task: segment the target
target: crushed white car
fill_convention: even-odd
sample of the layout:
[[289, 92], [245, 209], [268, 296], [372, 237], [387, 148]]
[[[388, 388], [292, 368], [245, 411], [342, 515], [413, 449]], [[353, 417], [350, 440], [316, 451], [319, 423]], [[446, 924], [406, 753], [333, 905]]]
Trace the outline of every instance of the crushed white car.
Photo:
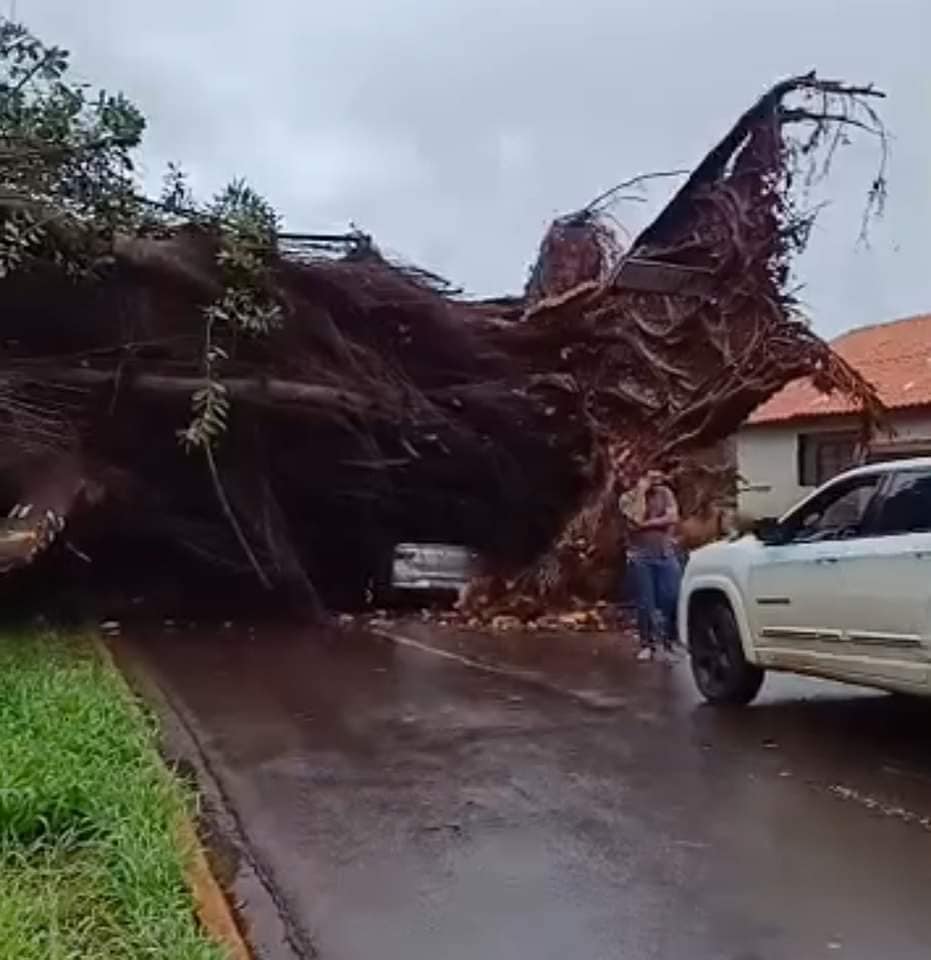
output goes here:
[[403, 593], [439, 593], [458, 594], [464, 589], [476, 566], [477, 557], [474, 552], [461, 545], [437, 543], [401, 543], [396, 545], [393, 552], [390, 579], [390, 589]]
[[751, 535], [702, 547], [691, 555], [685, 570], [679, 608], [680, 639], [689, 648], [694, 679], [705, 699], [716, 704], [747, 704], [757, 695], [767, 669], [797, 672], [889, 690], [928, 695], [931, 688], [931, 457], [873, 464], [848, 471], [827, 483], [781, 518], [760, 521]]

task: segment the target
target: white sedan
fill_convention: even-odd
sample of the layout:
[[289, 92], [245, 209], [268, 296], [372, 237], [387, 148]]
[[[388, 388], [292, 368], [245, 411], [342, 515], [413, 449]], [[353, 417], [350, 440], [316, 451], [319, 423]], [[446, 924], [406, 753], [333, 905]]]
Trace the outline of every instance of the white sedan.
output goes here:
[[693, 676], [703, 696], [714, 704], [747, 704], [758, 694], [766, 669], [792, 671], [891, 690], [923, 694], [931, 691], [931, 457], [870, 465], [849, 471], [830, 481], [780, 519], [759, 521], [752, 535], [703, 547], [692, 554], [685, 569], [679, 608], [679, 635], [690, 651]]

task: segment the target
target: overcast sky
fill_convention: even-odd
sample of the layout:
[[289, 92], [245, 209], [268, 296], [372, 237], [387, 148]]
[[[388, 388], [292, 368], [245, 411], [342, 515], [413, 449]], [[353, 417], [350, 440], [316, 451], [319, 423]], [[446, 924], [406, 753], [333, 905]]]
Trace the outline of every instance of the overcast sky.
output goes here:
[[[824, 76], [875, 83], [889, 93], [881, 112], [894, 136], [889, 205], [866, 250], [856, 244], [864, 195], [876, 166], [874, 143], [857, 144], [841, 153], [825, 195], [831, 201], [799, 271], [816, 329], [825, 334], [931, 309], [931, 0], [665, 0], [157, 0], [15, 0], [15, 14], [44, 39], [70, 48], [77, 75], [133, 98], [150, 120], [143, 156], [146, 179], [156, 185], [167, 160], [186, 167], [198, 192], [210, 193], [236, 174], [244, 176], [271, 200], [294, 230], [343, 230], [352, 222], [372, 233], [383, 248], [435, 270], [481, 295], [519, 290], [542, 233], [552, 216], [579, 207], [606, 187], [643, 171], [693, 166], [747, 105], [775, 79], [815, 67]], [[616, 211], [635, 230], [649, 209], [632, 203]]]

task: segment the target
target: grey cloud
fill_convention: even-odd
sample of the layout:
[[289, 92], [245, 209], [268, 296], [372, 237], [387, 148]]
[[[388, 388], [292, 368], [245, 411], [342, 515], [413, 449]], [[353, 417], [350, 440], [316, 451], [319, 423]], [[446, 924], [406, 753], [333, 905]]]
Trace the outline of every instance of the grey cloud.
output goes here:
[[[927, 115], [931, 81], [924, 41], [931, 33], [931, 7], [926, 0], [891, 0], [881, 7], [863, 0], [792, 0], [766, 5], [742, 0], [669, 0], [664, 4], [602, 0], [357, 0], [339, 5], [313, 0], [163, 0], [158, 4], [136, 0], [18, 0], [18, 15], [45, 37], [72, 48], [75, 65], [89, 80], [128, 91], [151, 119], [143, 169], [153, 183], [167, 159], [181, 160], [200, 190], [209, 192], [234, 174], [245, 175], [284, 212], [290, 225], [310, 229], [344, 228], [351, 220], [374, 233], [381, 244], [484, 294], [519, 288], [545, 225], [554, 214], [578, 206], [610, 184], [639, 172], [692, 165], [752, 98], [779, 76], [816, 66], [822, 74], [876, 83], [891, 95], [882, 111], [897, 138], [890, 172], [891, 194], [886, 219], [874, 229], [872, 250], [855, 246], [863, 197], [874, 170], [874, 145], [861, 142], [842, 152], [827, 191], [831, 202], [799, 271], [815, 326], [825, 333], [931, 308], [925, 237], [931, 218], [931, 133]], [[658, 207], [663, 190], [652, 190], [650, 204], [622, 206], [618, 215], [634, 229]]]

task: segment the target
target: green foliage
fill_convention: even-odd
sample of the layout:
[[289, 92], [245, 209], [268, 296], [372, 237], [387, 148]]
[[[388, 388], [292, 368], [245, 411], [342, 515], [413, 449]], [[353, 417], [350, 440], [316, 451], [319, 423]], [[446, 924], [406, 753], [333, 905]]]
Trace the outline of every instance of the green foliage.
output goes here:
[[267, 252], [275, 251], [279, 217], [273, 208], [242, 179], [233, 181], [215, 197], [209, 208], [209, 215], [224, 232], [234, 235], [243, 243], [251, 243], [256, 249], [263, 248]]
[[212, 321], [226, 323], [231, 327], [248, 334], [265, 334], [280, 324], [281, 316], [281, 307], [273, 300], [248, 286], [244, 285], [239, 287], [230, 287], [218, 301], [207, 308], [207, 314]]
[[179, 432], [179, 438], [187, 449], [204, 448], [213, 444], [226, 430], [230, 404], [227, 388], [216, 376], [217, 367], [229, 357], [225, 350], [212, 342], [214, 323], [208, 314], [207, 323], [207, 341], [204, 354], [205, 374], [204, 385], [192, 395], [192, 420], [186, 428]]
[[193, 197], [184, 172], [178, 164], [169, 162], [163, 178], [161, 195], [158, 205], [163, 214], [169, 218], [173, 216], [183, 217], [192, 215], [195, 211], [195, 202]]
[[186, 447], [202, 447], [218, 440], [226, 428], [230, 401], [219, 379], [221, 363], [228, 358], [222, 342], [238, 335], [260, 336], [279, 326], [283, 310], [269, 283], [268, 267], [277, 250], [278, 216], [268, 202], [242, 180], [234, 180], [208, 204], [198, 205], [179, 166], [169, 164], [160, 198], [153, 202], [143, 197], [135, 177], [132, 151], [139, 146], [146, 123], [140, 111], [121, 94], [111, 94], [68, 81], [69, 53], [59, 47], [47, 46], [21, 25], [0, 18], [0, 279], [37, 261], [50, 262], [72, 276], [83, 277], [106, 261], [115, 234], [163, 232], [190, 222], [213, 232], [219, 240], [217, 263], [224, 281], [224, 292], [205, 309], [204, 385], [192, 398], [193, 421], [179, 434]]
[[179, 960], [218, 960], [221, 953], [198, 932], [184, 878], [183, 856], [176, 843], [176, 825], [190, 800], [179, 784], [169, 777], [156, 753], [154, 727], [130, 699], [121, 680], [82, 644], [68, 643], [55, 636], [0, 637], [0, 741], [4, 745], [0, 789], [0, 955], [21, 960], [112, 960], [131, 957], [170, 957]]
[[91, 90], [87, 85], [70, 83], [65, 79], [69, 64], [68, 51], [44, 44], [21, 25], [0, 19], [0, 175], [5, 201], [16, 200], [27, 205], [39, 221], [70, 216], [95, 229], [108, 231], [135, 223], [140, 209], [135, 189], [131, 151], [139, 144], [146, 123], [141, 113], [123, 95]]
[[[229, 184], [200, 215], [216, 232], [221, 240], [216, 259], [224, 277], [225, 289], [222, 295], [205, 309], [204, 385], [192, 397], [192, 421], [178, 435], [187, 449], [203, 448], [214, 444], [227, 429], [230, 402], [227, 390], [219, 379], [220, 367], [230, 356], [219, 340], [241, 333], [250, 336], [265, 335], [281, 324], [282, 309], [273, 292], [268, 278], [269, 262], [277, 250], [278, 216], [272, 207], [241, 179]], [[175, 169], [166, 184], [171, 200], [188, 197], [182, 175]]]
[[207, 213], [220, 235], [220, 249], [217, 256], [227, 287], [224, 296], [210, 308], [212, 321], [221, 321], [234, 329], [249, 334], [265, 334], [280, 324], [282, 309], [270, 292], [267, 274], [269, 261], [277, 251], [278, 215], [269, 204], [242, 180], [235, 180], [215, 197]]
[[0, 228], [0, 280], [22, 266], [24, 262], [40, 248], [43, 235], [40, 227], [28, 212], [20, 211], [12, 214], [2, 221]]

